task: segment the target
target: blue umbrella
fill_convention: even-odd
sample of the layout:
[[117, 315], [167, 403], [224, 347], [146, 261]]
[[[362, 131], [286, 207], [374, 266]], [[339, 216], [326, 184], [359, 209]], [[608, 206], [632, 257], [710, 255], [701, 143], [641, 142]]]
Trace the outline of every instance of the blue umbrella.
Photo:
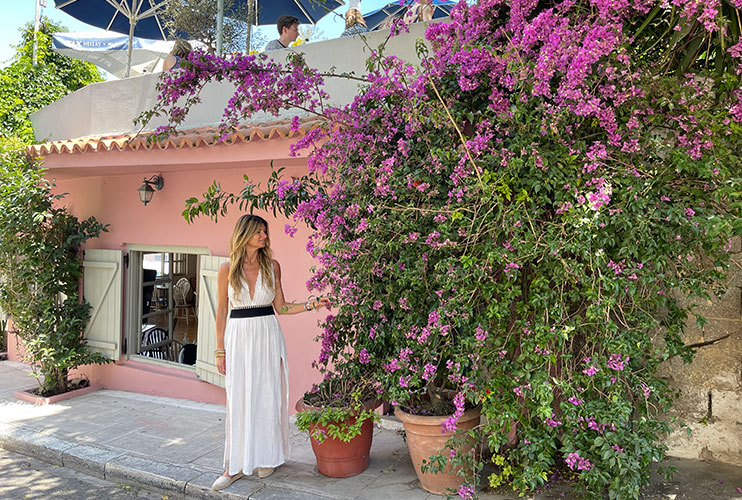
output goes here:
[[[377, 30], [384, 20], [390, 17], [395, 18], [402, 17], [405, 13], [415, 2], [414, 0], [406, 0], [401, 5], [399, 1], [392, 2], [381, 8], [363, 15], [364, 19], [369, 30]], [[451, 11], [458, 1], [452, 0], [432, 0], [433, 9], [433, 19], [437, 19], [449, 16]]]
[[255, 25], [267, 25], [276, 23], [279, 17], [283, 15], [289, 15], [297, 17], [300, 23], [316, 24], [317, 21], [334, 10], [343, 5], [344, 0], [253, 0], [257, 10], [257, 14], [255, 17]]
[[[242, 2], [247, 1], [249, 17], [254, 25], [267, 25], [276, 23], [280, 16], [288, 15], [297, 17], [300, 23], [316, 24], [318, 20], [344, 4], [344, 0], [236, 0], [233, 5], [234, 9]], [[218, 15], [217, 42], [217, 52], [221, 52], [221, 11]], [[248, 32], [248, 43], [249, 45], [250, 32]], [[222, 1], [218, 4], [222, 8]], [[228, 16], [229, 12], [222, 14]]]
[[166, 34], [159, 16], [168, 0], [55, 0], [55, 6], [75, 18], [87, 24], [108, 30], [129, 35], [129, 50], [126, 76], [129, 75], [131, 63], [131, 49], [134, 36], [142, 38], [166, 40]]
[[169, 0], [55, 0], [55, 6], [75, 18], [87, 24], [110, 31], [127, 34], [141, 38], [166, 40], [167, 36], [162, 22], [158, 16]]

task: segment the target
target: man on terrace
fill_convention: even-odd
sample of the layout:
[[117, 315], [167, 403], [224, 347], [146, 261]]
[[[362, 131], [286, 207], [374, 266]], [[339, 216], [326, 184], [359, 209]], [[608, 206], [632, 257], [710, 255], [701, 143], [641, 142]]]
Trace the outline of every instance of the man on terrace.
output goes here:
[[299, 21], [297, 17], [284, 15], [279, 17], [277, 21], [277, 27], [279, 35], [279, 38], [271, 41], [265, 46], [264, 51], [276, 50], [286, 48], [294, 41], [298, 38], [299, 33], [298, 31]]

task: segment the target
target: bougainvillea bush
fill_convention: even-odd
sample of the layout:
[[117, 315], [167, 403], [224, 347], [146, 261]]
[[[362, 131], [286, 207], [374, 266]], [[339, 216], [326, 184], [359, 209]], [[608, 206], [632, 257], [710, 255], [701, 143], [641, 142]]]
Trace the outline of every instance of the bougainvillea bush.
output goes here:
[[[452, 11], [450, 23], [430, 25], [425, 34], [432, 52], [420, 43], [421, 70], [392, 57], [372, 56], [366, 81], [353, 103], [341, 109], [323, 108], [322, 76], [294, 55], [282, 66], [262, 55], [219, 58], [194, 53], [187, 68], [163, 77], [160, 104], [152, 113], [169, 112], [168, 134], [182, 119], [201, 87], [212, 79], [233, 81], [239, 86], [225, 113], [224, 129], [260, 110], [275, 112], [294, 105], [327, 119], [327, 126], [312, 130], [294, 148], [311, 148], [308, 176], [302, 179], [273, 178], [266, 193], [258, 194], [250, 183], [241, 194], [224, 193], [215, 184], [201, 200], [189, 199], [185, 216], [217, 215], [233, 202], [250, 207], [278, 206], [315, 230], [306, 248], [319, 262], [308, 289], [333, 296], [336, 308], [323, 324], [319, 365], [365, 369], [381, 382], [385, 397], [413, 412], [451, 415], [442, 426], [453, 430], [464, 408], [482, 405], [483, 423], [479, 430], [490, 450], [478, 459], [452, 454], [437, 460], [471, 465], [460, 470], [469, 477], [458, 494], [473, 497], [483, 459], [498, 465], [488, 479], [492, 486], [507, 484], [520, 491], [541, 487], [560, 467], [588, 497], [636, 498], [649, 479], [649, 465], [665, 457], [661, 439], [671, 428], [661, 415], [672, 404], [673, 392], [658, 374], [660, 363], [677, 355], [690, 362], [694, 350], [683, 343], [683, 327], [694, 314], [682, 297], [714, 294], [724, 273], [732, 238], [740, 233], [740, 123], [742, 116], [739, 63], [742, 45], [727, 43], [728, 27], [716, 13], [721, 2], [616, 0], [573, 1], [483, 0], [472, 6], [462, 2]], [[666, 58], [685, 43], [682, 29], [700, 22], [726, 57], [721, 71], [698, 49], [681, 66], [694, 73], [677, 72]], [[662, 14], [682, 33], [658, 49], [648, 43], [647, 27], [663, 30]]]

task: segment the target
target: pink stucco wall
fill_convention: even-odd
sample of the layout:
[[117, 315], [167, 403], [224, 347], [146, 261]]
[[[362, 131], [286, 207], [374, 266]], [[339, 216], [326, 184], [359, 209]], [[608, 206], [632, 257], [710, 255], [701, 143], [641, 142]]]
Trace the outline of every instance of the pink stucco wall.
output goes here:
[[[245, 174], [264, 185], [269, 175], [271, 159], [276, 168], [286, 166], [286, 175], [303, 175], [307, 170], [303, 159], [287, 158], [288, 139], [271, 139], [239, 144], [176, 150], [93, 152], [49, 156], [43, 160], [49, 177], [56, 178], [57, 191], [69, 193], [63, 202], [78, 217], [94, 216], [109, 227], [109, 231], [88, 244], [88, 248], [125, 249], [127, 244], [204, 246], [215, 256], [227, 256], [227, 247], [235, 221], [242, 214], [236, 206], [216, 223], [203, 217], [189, 226], [181, 215], [186, 198], [200, 195], [214, 180], [218, 180], [224, 189], [239, 192]], [[109, 388], [219, 403], [224, 401], [224, 390], [199, 380], [191, 373], [177, 368], [163, 368], [139, 362], [122, 360], [118, 364], [84, 369], [93, 381]], [[278, 317], [286, 339], [290, 372], [290, 407], [320, 376], [310, 365], [320, 349], [313, 339], [319, 334], [317, 323], [323, 312]], [[286, 219], [261, 212], [269, 222], [272, 249], [282, 268], [284, 292], [287, 300], [302, 301], [309, 296], [305, 286], [314, 262], [305, 249], [309, 228], [301, 227], [293, 239], [283, 233]], [[154, 194], [153, 200], [145, 207], [139, 200], [137, 191], [143, 177], [161, 173], [165, 187]]]

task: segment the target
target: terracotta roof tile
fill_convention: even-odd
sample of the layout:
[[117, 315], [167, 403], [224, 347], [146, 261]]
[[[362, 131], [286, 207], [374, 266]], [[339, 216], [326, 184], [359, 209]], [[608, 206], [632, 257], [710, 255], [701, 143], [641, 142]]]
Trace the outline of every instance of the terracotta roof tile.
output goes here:
[[[54, 141], [27, 146], [26, 153], [32, 156], [44, 156], [52, 154], [66, 154], [91, 152], [120, 151], [130, 150], [137, 151], [141, 149], [150, 150], [155, 148], [162, 149], [175, 149], [198, 148], [217, 144], [220, 133], [217, 127], [201, 127], [181, 131], [177, 134], [157, 143], [146, 142], [149, 136], [153, 135], [151, 131], [138, 134], [124, 134], [105, 136], [93, 136]], [[291, 138], [305, 135], [309, 131], [322, 125], [323, 121], [316, 119], [310, 119], [301, 121], [298, 131], [292, 133], [289, 120], [280, 120], [268, 123], [240, 125], [230, 133], [224, 142], [228, 144], [245, 143], [258, 139]]]

